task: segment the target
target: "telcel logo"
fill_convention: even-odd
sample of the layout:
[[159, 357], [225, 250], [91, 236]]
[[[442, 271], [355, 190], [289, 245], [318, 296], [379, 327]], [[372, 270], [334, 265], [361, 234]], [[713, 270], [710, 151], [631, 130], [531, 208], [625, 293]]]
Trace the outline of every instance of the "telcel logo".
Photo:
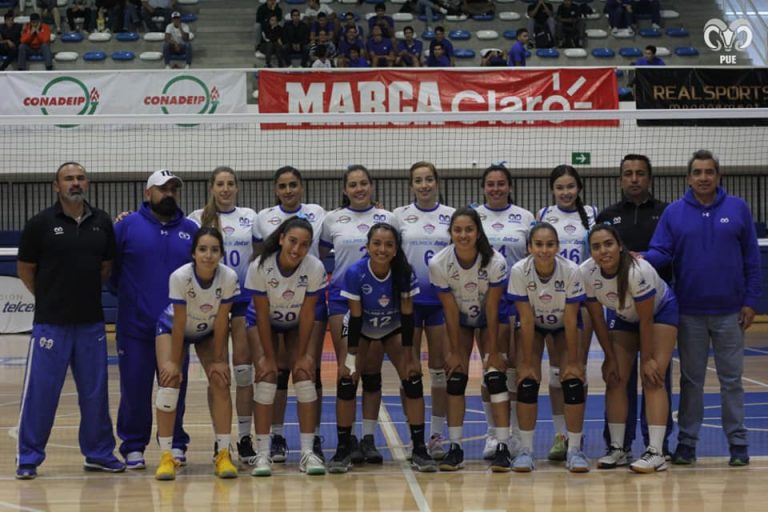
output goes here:
[[712, 18], [704, 25], [704, 43], [713, 51], [725, 51], [727, 55], [720, 55], [720, 64], [736, 64], [736, 55], [729, 53], [734, 50], [739, 51], [746, 51], [751, 44], [753, 39], [753, 31], [748, 21], [744, 19], [737, 19], [728, 24], [724, 21], [716, 18]]

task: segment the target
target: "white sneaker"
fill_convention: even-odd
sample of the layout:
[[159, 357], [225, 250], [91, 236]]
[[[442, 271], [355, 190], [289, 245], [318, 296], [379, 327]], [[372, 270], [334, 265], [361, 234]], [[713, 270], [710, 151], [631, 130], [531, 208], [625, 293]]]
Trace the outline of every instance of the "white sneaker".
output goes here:
[[600, 458], [597, 465], [598, 469], [613, 469], [619, 466], [625, 466], [629, 464], [629, 460], [627, 452], [624, 451], [622, 447], [611, 446], [607, 454]]
[[187, 459], [184, 451], [178, 448], [172, 448], [171, 452], [173, 456], [173, 457], [179, 464], [179, 466], [186, 466], [187, 462]]
[[483, 451], [483, 459], [488, 460], [492, 460], [495, 456], [496, 450], [499, 443], [498, 440], [490, 436], [487, 436], [485, 444]]
[[638, 473], [650, 473], [664, 471], [666, 470], [668, 466], [664, 456], [656, 452], [656, 450], [648, 448], [642, 456], [631, 464], [630, 465], [631, 470]]
[[261, 453], [257, 453], [255, 462], [253, 470], [251, 472], [251, 476], [271, 476], [272, 461], [268, 454]]
[[440, 433], [431, 436], [428, 442], [427, 450], [430, 456], [435, 460], [441, 460], [445, 457], [446, 453], [445, 448], [443, 445], [444, 439]]
[[143, 452], [137, 451], [133, 451], [135, 452], [130, 452], [126, 455], [125, 460], [127, 468], [133, 470], [142, 470], [146, 468], [146, 465]]
[[652, 26], [652, 28], [656, 30], [660, 30], [661, 28], [661, 26], [655, 23], [653, 23]]
[[323, 475], [326, 473], [326, 469], [321, 459], [311, 450], [306, 450], [302, 456], [299, 466], [300, 471], [309, 475]]

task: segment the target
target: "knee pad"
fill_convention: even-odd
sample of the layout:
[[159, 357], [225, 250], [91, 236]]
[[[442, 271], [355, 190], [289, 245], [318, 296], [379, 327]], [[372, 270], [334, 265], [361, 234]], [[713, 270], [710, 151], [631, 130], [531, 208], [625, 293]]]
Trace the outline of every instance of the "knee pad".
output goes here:
[[160, 387], [156, 395], [155, 407], [159, 410], [165, 412], [172, 412], [176, 410], [180, 392], [179, 388]]
[[431, 382], [431, 387], [436, 388], [445, 389], [447, 384], [446, 374], [444, 370], [440, 369], [429, 369], [429, 371]]
[[297, 401], [300, 403], [304, 403], [313, 402], [317, 400], [317, 392], [313, 383], [309, 380], [305, 380], [303, 381], [295, 382], [294, 385]]
[[507, 388], [508, 392], [512, 393], [516, 393], [517, 389], [517, 375], [516, 368], [507, 368], [506, 372], [507, 380], [506, 385], [507, 383]]
[[319, 393], [321, 392], [323, 387], [322, 382], [321, 372], [321, 368], [317, 367], [319, 368], [316, 368], [315, 379], [314, 383], [317, 391]]
[[277, 376], [277, 389], [282, 391], [283, 390], [287, 390], [291, 371], [288, 369], [278, 369]]
[[353, 379], [349, 377], [344, 377], [339, 380], [337, 387], [337, 399], [350, 401], [355, 399], [356, 392], [357, 386]]
[[574, 378], [566, 380], [562, 384], [563, 393], [564, 399], [564, 403], [568, 405], [579, 405], [585, 403], [585, 391], [583, 382], [578, 379]]
[[468, 375], [463, 373], [455, 372], [448, 378], [446, 387], [448, 395], [459, 396], [463, 396], [465, 393], [468, 381]]
[[517, 398], [518, 402], [528, 404], [537, 404], [538, 398], [540, 384], [534, 380], [526, 377], [520, 384], [517, 389]]
[[509, 400], [509, 396], [507, 388], [507, 379], [506, 374], [496, 370], [487, 372], [484, 376], [484, 381], [490, 395], [490, 399], [492, 403], [504, 402]]
[[277, 389], [277, 384], [266, 382], [257, 382], [254, 387], [254, 402], [264, 405], [273, 405]]
[[378, 373], [374, 374], [361, 374], [362, 387], [364, 392], [373, 393], [380, 392], [382, 388], [382, 373]]
[[555, 388], [560, 388], [562, 387], [560, 379], [560, 367], [554, 367], [550, 366], [549, 371], [549, 386]]
[[421, 374], [416, 376], [410, 377], [406, 379], [400, 380], [405, 393], [405, 396], [409, 399], [416, 399], [423, 398], [423, 383]]
[[234, 368], [235, 382], [237, 387], [247, 387], [253, 385], [254, 381], [254, 368], [252, 364], [248, 364], [244, 365], [236, 365]]

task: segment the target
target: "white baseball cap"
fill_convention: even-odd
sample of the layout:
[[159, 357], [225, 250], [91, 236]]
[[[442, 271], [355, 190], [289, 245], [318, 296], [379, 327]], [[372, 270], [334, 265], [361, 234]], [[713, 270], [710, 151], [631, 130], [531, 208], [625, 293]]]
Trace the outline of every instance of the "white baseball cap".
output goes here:
[[162, 186], [171, 180], [177, 180], [180, 186], [184, 182], [177, 176], [172, 173], [172, 171], [165, 169], [154, 171], [147, 180], [146, 189], [148, 189], [154, 186]]

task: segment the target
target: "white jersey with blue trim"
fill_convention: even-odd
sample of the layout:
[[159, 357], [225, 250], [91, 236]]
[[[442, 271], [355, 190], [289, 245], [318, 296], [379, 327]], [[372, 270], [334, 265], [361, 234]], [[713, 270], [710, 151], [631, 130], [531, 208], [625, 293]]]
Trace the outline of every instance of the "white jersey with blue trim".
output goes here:
[[169, 298], [171, 303], [162, 314], [172, 326], [173, 313], [173, 304], [186, 304], [185, 338], [196, 339], [210, 334], [213, 330], [215, 318], [221, 304], [231, 303], [241, 292], [240, 286], [236, 272], [222, 263], [218, 265], [212, 282], [210, 286], [203, 288], [194, 272], [194, 263], [190, 262], [180, 267], [172, 273], [169, 279]]
[[287, 219], [297, 215], [301, 215], [312, 225], [313, 231], [313, 239], [309, 254], [319, 258], [319, 243], [323, 221], [326, 215], [325, 211], [320, 205], [314, 204], [306, 204], [302, 203], [298, 209], [293, 211], [285, 211], [281, 205], [272, 206], [259, 211], [257, 223], [257, 232], [256, 236], [259, 241], [266, 239], [273, 232]]
[[641, 301], [653, 297], [655, 314], [670, 298], [668, 285], [660, 277], [650, 263], [642, 259], [637, 259], [630, 267], [628, 277], [628, 289], [624, 308], [620, 310], [616, 276], [605, 277], [600, 268], [594, 260], [590, 258], [580, 266], [583, 281], [587, 299], [591, 301], [598, 301], [607, 308], [616, 312], [617, 317], [628, 322], [638, 322], [639, 318], [634, 301]]
[[[361, 302], [363, 314], [362, 335], [370, 339], [381, 339], [400, 327], [401, 323], [400, 301], [394, 300], [391, 269], [385, 278], [381, 279], [376, 276], [370, 267], [370, 260], [368, 256], [354, 263], [346, 270], [341, 293], [342, 297]], [[420, 292], [416, 276], [412, 273], [409, 288], [401, 291], [401, 298], [417, 296]]]
[[291, 329], [298, 325], [301, 307], [306, 297], [322, 293], [326, 285], [326, 273], [322, 261], [308, 253], [300, 264], [291, 274], [287, 275], [280, 269], [277, 259], [279, 252], [275, 252], [267, 257], [263, 265], [259, 266], [262, 257], [259, 257], [250, 264], [246, 280], [246, 289], [254, 296], [266, 296], [269, 302], [271, 325], [284, 329]]
[[504, 286], [506, 281], [507, 267], [504, 257], [498, 252], [494, 250], [491, 260], [486, 267], [481, 267], [481, 255], [478, 254], [475, 261], [471, 267], [465, 269], [459, 261], [455, 253], [455, 247], [451, 245], [438, 252], [429, 262], [430, 280], [437, 292], [450, 292], [454, 297], [458, 306], [460, 315], [460, 325], [468, 327], [476, 327], [485, 324], [485, 313], [486, 299], [489, 288], [493, 287]]
[[[589, 250], [587, 240], [589, 230], [585, 228], [577, 210], [570, 211], [564, 210], [555, 205], [541, 209], [537, 218], [552, 225], [557, 232], [561, 256], [574, 262], [579, 265], [589, 257]], [[589, 228], [594, 227], [598, 211], [594, 206], [585, 206]]]
[[415, 297], [414, 302], [419, 304], [434, 305], [439, 305], [440, 302], [431, 286], [428, 267], [429, 261], [435, 254], [450, 244], [450, 235], [449, 231], [450, 219], [456, 208], [440, 204], [429, 210], [422, 210], [415, 203], [402, 207], [396, 208], [393, 213], [398, 222], [404, 252], [417, 277], [420, 291], [419, 295]]
[[527, 256], [527, 237], [535, 218], [531, 212], [510, 203], [507, 207], [497, 210], [481, 204], [475, 208], [480, 217], [485, 234], [494, 249], [504, 257], [508, 268]]
[[586, 298], [578, 265], [560, 256], [555, 256], [555, 267], [554, 272], [545, 282], [541, 279], [536, 270], [533, 256], [529, 256], [514, 265], [510, 272], [507, 294], [509, 301], [529, 302], [534, 314], [536, 326], [550, 330], [558, 329], [563, 327], [566, 304], [583, 302]]
[[[253, 243], [257, 238], [256, 224], [257, 218], [256, 212], [249, 208], [236, 207], [228, 212], [218, 212], [219, 220], [224, 241], [223, 263], [234, 270], [237, 274], [241, 287], [244, 286], [246, 273], [253, 251]], [[191, 213], [188, 218], [201, 227], [203, 210], [199, 209]]]
[[374, 224], [383, 222], [391, 224], [397, 229], [396, 220], [391, 212], [371, 206], [364, 210], [355, 210], [348, 207], [344, 207], [328, 212], [323, 222], [320, 245], [334, 249], [335, 264], [329, 289], [329, 300], [344, 300], [340, 294], [342, 286], [344, 273], [352, 264], [366, 255], [367, 233]]

